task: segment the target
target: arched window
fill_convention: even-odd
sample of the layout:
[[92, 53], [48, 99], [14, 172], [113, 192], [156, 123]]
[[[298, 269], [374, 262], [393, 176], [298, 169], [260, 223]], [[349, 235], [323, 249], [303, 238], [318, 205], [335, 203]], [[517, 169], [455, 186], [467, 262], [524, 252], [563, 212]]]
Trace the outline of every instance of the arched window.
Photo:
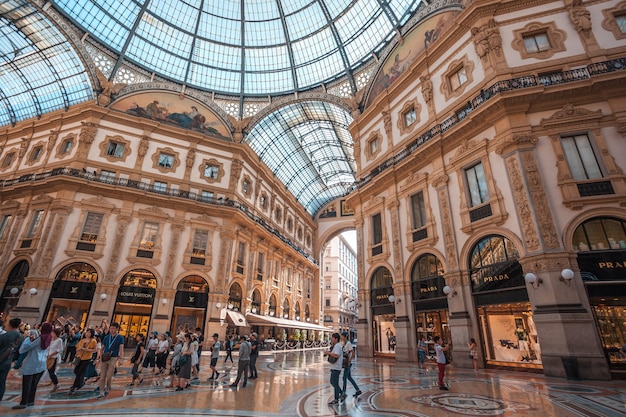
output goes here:
[[626, 221], [621, 219], [606, 217], [597, 217], [588, 220], [579, 225], [574, 232], [572, 240], [572, 246], [575, 251], [583, 252], [592, 251], [617, 250], [622, 250], [626, 249]]
[[295, 308], [295, 316], [296, 320], [300, 320], [301, 318], [301, 309], [300, 304], [301, 303], [297, 302]]
[[85, 263], [73, 263], [66, 266], [57, 274], [56, 279], [66, 281], [91, 282], [97, 282], [98, 275], [96, 269], [89, 264]]
[[372, 276], [371, 281], [371, 303], [373, 307], [380, 306], [393, 306], [393, 304], [389, 298], [393, 293], [393, 282], [391, 273], [386, 267], [379, 267]]
[[230, 288], [228, 304], [228, 308], [237, 311], [241, 310], [242, 291], [241, 286], [237, 283], [233, 283]]
[[261, 303], [261, 294], [259, 290], [255, 289], [252, 294], [252, 299], [251, 303], [252, 307], [252, 313], [255, 314], [262, 314]]
[[190, 292], [203, 293], [209, 293], [209, 288], [208, 284], [205, 279], [199, 276], [195, 275], [191, 275], [184, 278], [178, 283], [177, 288], [178, 291]]
[[[25, 282], [24, 278], [27, 276], [29, 269], [29, 264], [25, 259], [17, 263], [11, 270], [9, 274], [0, 299], [0, 312], [11, 309], [9, 308], [15, 305], [22, 291]], [[8, 303], [11, 298], [15, 302]]]
[[150, 271], [142, 269], [136, 269], [138, 270], [133, 270], [124, 275], [121, 281], [121, 286], [128, 286], [157, 289], [157, 281], [154, 275]]
[[473, 286], [473, 291], [485, 291], [497, 289], [521, 287], [525, 287], [521, 266], [518, 261], [519, 253], [512, 241], [505, 237], [497, 235], [492, 235], [484, 238], [475, 245], [471, 252], [469, 261], [470, 275]]
[[272, 294], [270, 298], [269, 307], [269, 315], [272, 316], [276, 316], [277, 304], [277, 300], [275, 294]]
[[393, 282], [392, 281], [392, 277], [390, 272], [387, 268], [383, 267], [379, 267], [374, 273], [372, 277], [371, 284], [371, 288], [374, 289], [388, 287], [392, 286]]
[[420, 256], [413, 266], [411, 276], [411, 280], [415, 281], [442, 276], [444, 272], [442, 264], [437, 257], [431, 254], [426, 254], [421, 256]]
[[283, 305], [283, 317], [286, 318], [290, 318], [290, 304], [288, 299], [285, 299]]

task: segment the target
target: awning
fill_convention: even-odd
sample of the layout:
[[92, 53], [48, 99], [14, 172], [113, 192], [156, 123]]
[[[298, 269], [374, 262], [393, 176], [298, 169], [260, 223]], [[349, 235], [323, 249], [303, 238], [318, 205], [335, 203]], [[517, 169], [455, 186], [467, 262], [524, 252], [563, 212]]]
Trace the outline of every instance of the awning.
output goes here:
[[230, 310], [226, 310], [226, 318], [229, 323], [235, 326], [242, 327], [249, 327], [249, 325], [247, 321], [245, 316], [241, 313]]
[[271, 316], [265, 316], [249, 313], [245, 316], [251, 325], [266, 326], [270, 326], [290, 328], [325, 331], [331, 332], [333, 330], [319, 325], [306, 322], [279, 318]]

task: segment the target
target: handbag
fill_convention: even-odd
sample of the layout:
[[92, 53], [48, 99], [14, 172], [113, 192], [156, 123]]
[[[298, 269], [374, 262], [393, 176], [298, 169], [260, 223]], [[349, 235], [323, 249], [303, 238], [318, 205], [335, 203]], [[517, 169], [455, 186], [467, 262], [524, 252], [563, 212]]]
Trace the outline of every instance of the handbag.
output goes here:
[[189, 355], [181, 355], [179, 358], [178, 362], [178, 366], [180, 367], [184, 366], [187, 362], [189, 357]]
[[46, 362], [46, 369], [49, 370], [53, 368], [57, 361], [57, 358], [55, 357], [47, 357]]
[[107, 362], [111, 359], [112, 355], [111, 352], [103, 352], [101, 356], [101, 362]]
[[328, 355], [327, 358], [328, 362], [332, 364], [336, 363], [338, 359], [339, 358]]

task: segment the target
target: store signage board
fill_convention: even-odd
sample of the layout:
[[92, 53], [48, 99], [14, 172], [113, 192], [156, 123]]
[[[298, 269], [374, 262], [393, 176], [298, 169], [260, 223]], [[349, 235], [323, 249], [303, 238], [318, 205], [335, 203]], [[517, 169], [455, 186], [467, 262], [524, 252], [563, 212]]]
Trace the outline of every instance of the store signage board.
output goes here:
[[477, 269], [471, 271], [472, 288], [474, 293], [486, 291], [503, 290], [525, 286], [522, 268], [518, 261], [504, 262], [487, 266]]
[[57, 280], [53, 284], [51, 291], [51, 298], [75, 299], [86, 300], [91, 300], [95, 291], [96, 284], [92, 282], [84, 282]]
[[621, 250], [617, 251], [602, 251], [587, 253], [578, 253], [578, 263], [583, 281], [623, 281], [626, 274], [626, 251]]
[[137, 287], [127, 286], [120, 286], [118, 293], [117, 302], [121, 302], [139, 304], [148, 304], [152, 305], [155, 297], [156, 290], [152, 288]]

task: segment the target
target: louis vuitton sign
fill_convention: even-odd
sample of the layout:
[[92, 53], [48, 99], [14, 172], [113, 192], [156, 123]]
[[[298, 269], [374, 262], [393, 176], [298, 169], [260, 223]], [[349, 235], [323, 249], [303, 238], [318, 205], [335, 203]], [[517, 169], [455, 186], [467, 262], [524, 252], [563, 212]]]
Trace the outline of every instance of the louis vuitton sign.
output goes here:
[[181, 291], [177, 291], [175, 298], [175, 306], [182, 307], [199, 308], [203, 309], [207, 307], [208, 303], [208, 293], [194, 292]]
[[127, 286], [120, 286], [118, 293], [117, 302], [121, 302], [137, 304], [147, 304], [152, 305], [154, 300], [156, 290], [152, 288], [137, 287]]

